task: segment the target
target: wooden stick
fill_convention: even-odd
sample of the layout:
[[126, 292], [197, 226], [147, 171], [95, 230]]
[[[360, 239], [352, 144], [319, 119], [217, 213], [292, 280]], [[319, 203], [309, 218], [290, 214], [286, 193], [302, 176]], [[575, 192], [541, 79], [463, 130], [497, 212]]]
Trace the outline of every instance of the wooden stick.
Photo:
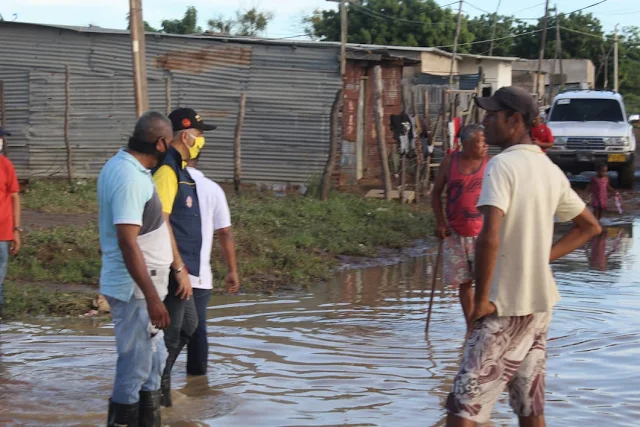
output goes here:
[[387, 201], [391, 201], [391, 177], [388, 162], [384, 128], [383, 123], [384, 119], [383, 96], [383, 87], [381, 66], [378, 65], [374, 67], [375, 95], [375, 102], [374, 106], [375, 114], [375, 123], [377, 138], [379, 155], [381, 166], [385, 197]]
[[69, 65], [65, 65], [65, 106], [64, 129], [64, 138], [66, 147], [67, 157], [67, 165], [68, 179], [70, 184], [74, 183], [73, 182], [72, 163], [72, 148], [70, 142], [69, 128], [70, 124], [70, 110], [71, 106], [70, 91], [70, 69]]
[[241, 135], [244, 122], [246, 103], [246, 93], [242, 92], [240, 99], [240, 103], [235, 133], [234, 150], [234, 189], [237, 195], [240, 191], [241, 175]]
[[437, 276], [439, 267], [442, 261], [442, 256], [444, 240], [440, 240], [437, 254], [436, 263], [433, 269], [433, 274], [432, 285], [429, 304], [427, 317], [425, 329], [425, 333], [428, 334], [433, 304], [435, 291]]
[[343, 88], [337, 91], [331, 112], [330, 125], [330, 148], [328, 157], [322, 177], [320, 192], [320, 198], [324, 201], [328, 200], [329, 193], [331, 186], [331, 180], [336, 163], [336, 158], [338, 150], [340, 109], [342, 109], [343, 101]]

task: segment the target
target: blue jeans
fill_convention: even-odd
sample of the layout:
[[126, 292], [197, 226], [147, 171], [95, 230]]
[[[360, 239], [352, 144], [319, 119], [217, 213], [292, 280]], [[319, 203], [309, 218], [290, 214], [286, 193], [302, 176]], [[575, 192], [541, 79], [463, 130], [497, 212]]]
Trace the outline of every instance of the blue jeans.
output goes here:
[[206, 313], [211, 294], [211, 290], [207, 289], [201, 289], [193, 288], [193, 297], [197, 313], [198, 321], [197, 327], [188, 344], [187, 363], [187, 374], [192, 375], [203, 375], [207, 373], [208, 357], [207, 322]]
[[162, 331], [151, 337], [149, 329], [150, 323], [147, 307], [146, 300], [131, 298], [127, 303], [107, 296], [107, 300], [110, 305], [115, 328], [115, 336], [118, 355], [113, 393], [111, 398], [114, 403], [125, 404], [133, 404], [139, 402], [139, 391], [155, 391], [160, 389], [161, 377], [167, 356], [167, 352]]
[[3, 286], [7, 271], [7, 267], [9, 259], [9, 252], [10, 242], [6, 241], [0, 241], [0, 307], [4, 304]]

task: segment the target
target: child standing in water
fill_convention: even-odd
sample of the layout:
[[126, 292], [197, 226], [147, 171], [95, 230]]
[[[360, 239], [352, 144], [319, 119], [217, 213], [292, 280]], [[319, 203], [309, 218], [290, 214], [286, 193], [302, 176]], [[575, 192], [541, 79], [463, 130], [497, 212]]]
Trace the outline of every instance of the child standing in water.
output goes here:
[[612, 192], [616, 195], [618, 194], [611, 186], [608, 175], [608, 168], [607, 164], [600, 164], [597, 170], [597, 174], [594, 176], [587, 189], [591, 197], [591, 203], [593, 207], [594, 214], [599, 221], [601, 219], [603, 212], [607, 211], [608, 203], [608, 191]]

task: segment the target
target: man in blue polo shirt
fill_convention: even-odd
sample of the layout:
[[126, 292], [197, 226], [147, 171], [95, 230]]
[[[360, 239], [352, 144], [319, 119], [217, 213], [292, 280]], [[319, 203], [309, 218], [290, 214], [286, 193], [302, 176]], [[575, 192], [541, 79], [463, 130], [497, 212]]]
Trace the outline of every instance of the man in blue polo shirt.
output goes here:
[[170, 325], [169, 315], [163, 303], [167, 290], [171, 263], [173, 259], [169, 230], [162, 213], [162, 207], [149, 169], [156, 167], [166, 156], [172, 137], [171, 122], [160, 113], [148, 112], [139, 118], [127, 147], [119, 152], [105, 164], [98, 178], [99, 226], [102, 262], [100, 290], [109, 302], [113, 318], [118, 356], [113, 392], [109, 403], [108, 426], [160, 426], [160, 381], [167, 354], [163, 339], [163, 330]]

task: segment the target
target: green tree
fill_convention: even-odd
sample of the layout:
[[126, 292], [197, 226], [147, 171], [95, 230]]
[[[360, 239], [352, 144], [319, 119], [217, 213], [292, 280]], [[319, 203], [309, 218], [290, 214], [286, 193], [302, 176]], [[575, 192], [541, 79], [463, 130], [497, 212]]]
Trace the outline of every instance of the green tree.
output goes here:
[[202, 28], [197, 25], [197, 9], [190, 5], [187, 9], [182, 19], [164, 20], [161, 22], [162, 32], [174, 34], [186, 34], [203, 33]]
[[[509, 37], [512, 35], [518, 21], [514, 17], [508, 16], [504, 16], [493, 13], [491, 14], [485, 14], [468, 20], [467, 27], [474, 37], [474, 41], [485, 41], [480, 43], [473, 43], [469, 49], [470, 53], [486, 55], [491, 51], [493, 56], [511, 56], [513, 53], [513, 38]], [[492, 50], [492, 44], [490, 40], [495, 39]]]
[[237, 11], [235, 20], [221, 16], [208, 21], [208, 30], [220, 33], [227, 35], [244, 36], [255, 36], [259, 35], [265, 31], [269, 23], [273, 18], [273, 14], [270, 12], [261, 11], [255, 8], [242, 11]]
[[263, 12], [259, 11], [255, 8], [237, 13], [238, 30], [237, 34], [243, 36], [255, 36], [265, 31], [269, 22], [273, 19], [273, 14], [269, 12]]
[[[143, 21], [145, 32], [158, 32], [158, 30], [150, 25], [147, 21]], [[130, 30], [131, 28], [130, 19], [130, 15], [128, 12], [126, 17], [127, 23], [127, 30]]]
[[[435, 47], [442, 46], [451, 46], [453, 42], [457, 23], [457, 13], [447, 8], [442, 8], [433, 0], [364, 0], [359, 4], [348, 4], [348, 41], [352, 43]], [[307, 34], [316, 39], [327, 41], [340, 41], [340, 13], [333, 10], [316, 10], [313, 14], [304, 19]], [[468, 51], [469, 47], [468, 43], [473, 40], [473, 36], [467, 28], [467, 19], [463, 18], [459, 42], [459, 51]]]

